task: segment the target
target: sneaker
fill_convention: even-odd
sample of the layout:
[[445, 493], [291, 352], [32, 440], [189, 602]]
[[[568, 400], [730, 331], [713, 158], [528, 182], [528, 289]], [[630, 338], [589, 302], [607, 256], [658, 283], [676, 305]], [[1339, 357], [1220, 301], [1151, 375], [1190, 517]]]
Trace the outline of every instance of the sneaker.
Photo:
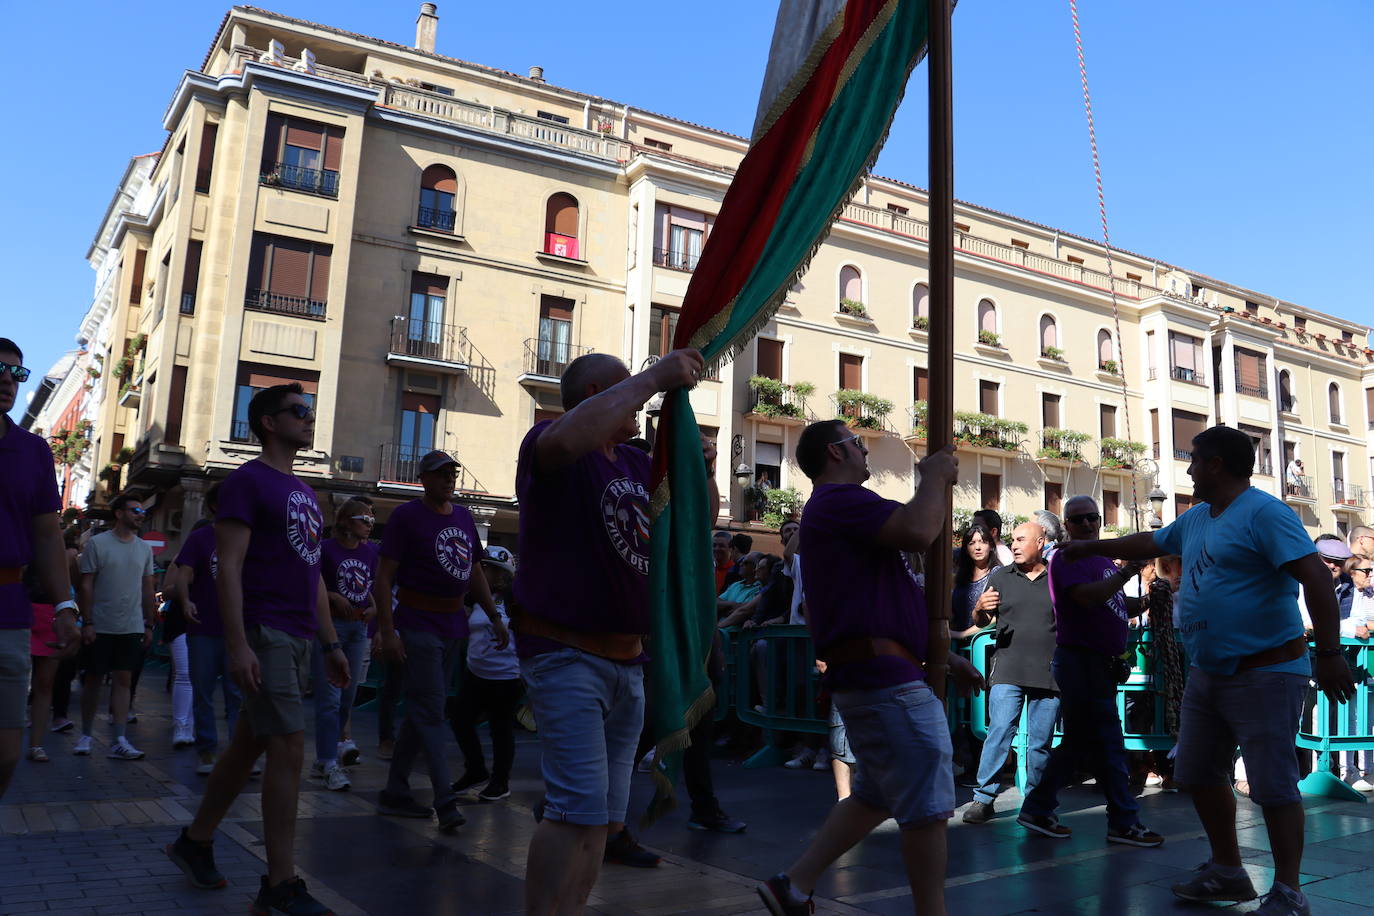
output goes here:
[[260, 884], [260, 891], [253, 904], [251, 912], [257, 916], [332, 916], [332, 910], [313, 898], [307, 891], [304, 881], [298, 877], [283, 882], [275, 887], [268, 887], [266, 876], [262, 876]]
[[324, 762], [317, 759], [313, 763], [310, 769], [309, 774], [310, 778], [315, 779], [323, 779], [325, 775], [326, 767]]
[[137, 724], [138, 720], [138, 717], [136, 713], [131, 711], [128, 714], [126, 718], [126, 724]]
[[82, 735], [74, 747], [72, 753], [78, 756], [89, 756], [92, 751], [92, 738], [88, 735]]
[[1365, 777], [1359, 777], [1350, 786], [1357, 791], [1367, 793], [1374, 792], [1374, 783], [1369, 782]]
[[813, 765], [815, 758], [815, 754], [810, 748], [805, 748], [797, 752], [794, 757], [784, 763], [784, 767], [791, 769], [808, 769]]
[[50, 728], [51, 733], [64, 733], [74, 730], [75, 723], [69, 719], [63, 718], [54, 721]]
[[459, 809], [456, 801], [451, 801], [436, 809], [439, 831], [446, 833], [452, 832], [466, 823], [466, 818]]
[[1257, 916], [1310, 916], [1311, 909], [1306, 896], [1295, 892], [1283, 885], [1275, 883], [1273, 887], [1261, 900], [1261, 904], [1253, 913]]
[[419, 804], [412, 798], [408, 796], [395, 796], [383, 790], [379, 795], [379, 809], [382, 814], [399, 817], [428, 818], [433, 814], [432, 808]]
[[812, 769], [816, 771], [828, 772], [831, 768], [831, 756], [829, 750], [822, 750], [816, 754], [815, 759], [812, 765]]
[[332, 791], [345, 791], [351, 788], [351, 782], [346, 772], [337, 762], [327, 768], [324, 775], [325, 787]]
[[506, 782], [490, 781], [487, 785], [478, 795], [478, 799], [483, 802], [494, 802], [508, 797], [512, 794]]
[[379, 742], [378, 747], [378, 757], [383, 760], [391, 760], [394, 753], [395, 742], [391, 740], [384, 740]]
[[1044, 816], [1022, 813], [1017, 816], [1017, 823], [1029, 830], [1051, 838], [1060, 839], [1066, 839], [1072, 836], [1072, 830], [1059, 822], [1058, 818], [1052, 815]]
[[32, 762], [51, 762], [44, 748], [40, 746], [30, 747], [28, 754], [28, 759]]
[[174, 842], [165, 846], [165, 852], [169, 859], [182, 870], [194, 887], [202, 889], [219, 889], [227, 886], [227, 881], [215, 866], [212, 843], [198, 843], [189, 839], [184, 828]]
[[190, 726], [182, 726], [174, 729], [173, 742], [173, 749], [180, 749], [194, 745], [195, 741], [194, 732]]
[[488, 781], [491, 776], [485, 769], [479, 772], [466, 771], [460, 779], [452, 783], [451, 790], [456, 793], [463, 793], [478, 786]]
[[361, 757], [360, 752], [355, 743], [351, 740], [347, 740], [340, 743], [338, 748], [340, 764], [344, 766], [356, 766], [360, 761]]
[[136, 748], [124, 738], [120, 738], [111, 746], [107, 754], [107, 758], [111, 759], [130, 760], [138, 760], [145, 756], [144, 752]]
[[1239, 902], [1253, 900], [1257, 895], [1249, 875], [1243, 872], [1238, 877], [1228, 877], [1220, 873], [1210, 860], [1197, 867], [1195, 876], [1189, 880], [1171, 886], [1172, 893], [1181, 899], [1196, 902]]
[[213, 770], [216, 762], [216, 754], [212, 751], [201, 751], [198, 757], [199, 761], [196, 770], [197, 775], [204, 775], [208, 776]]
[[1150, 773], [1144, 780], [1145, 787], [1158, 788], [1162, 787], [1165, 778], [1155, 773]]
[[793, 893], [790, 880], [785, 874], [779, 873], [768, 880], [757, 888], [757, 892], [772, 916], [808, 916], [816, 911], [810, 895], [803, 901], [797, 901]]
[[656, 756], [656, 750], [651, 748], [637, 764], [637, 771], [641, 773], [651, 773], [653, 768]]
[[994, 803], [974, 801], [966, 808], [962, 817], [962, 822], [968, 824], [984, 824], [994, 816]]
[[1150, 830], [1139, 822], [1128, 827], [1120, 829], [1114, 828], [1109, 828], [1106, 839], [1107, 842], [1142, 847], [1158, 847], [1164, 843], [1164, 837]]
[[718, 807], [714, 811], [708, 814], [699, 816], [694, 812], [687, 822], [690, 829], [730, 834], [739, 834], [746, 830], [747, 824], [741, 820], [731, 817]]
[[635, 840], [627, 828], [623, 828], [618, 834], [607, 841], [603, 857], [603, 862], [641, 868], [654, 868], [660, 864], [661, 858], [643, 847]]

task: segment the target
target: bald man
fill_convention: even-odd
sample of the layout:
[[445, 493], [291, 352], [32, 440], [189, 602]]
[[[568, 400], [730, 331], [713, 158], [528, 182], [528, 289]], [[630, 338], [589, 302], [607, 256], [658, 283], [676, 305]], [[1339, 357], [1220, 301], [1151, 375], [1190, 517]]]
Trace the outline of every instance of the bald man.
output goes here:
[[1374, 529], [1366, 526], [1357, 526], [1349, 532], [1348, 544], [1354, 554], [1370, 557], [1374, 557]]
[[1050, 666], [1056, 647], [1056, 625], [1043, 553], [1046, 541], [1043, 526], [1027, 521], [1014, 530], [1011, 549], [1014, 564], [999, 568], [989, 575], [990, 583], [974, 608], [996, 618], [996, 645], [988, 692], [989, 725], [977, 774], [979, 784], [962, 818], [964, 823], [983, 824], [993, 817], [996, 796], [1006, 787], [999, 780], [1018, 730], [1023, 707], [1028, 715], [1027, 756], [1027, 793], [1037, 785], [1047, 763], [1059, 706], [1058, 689]]

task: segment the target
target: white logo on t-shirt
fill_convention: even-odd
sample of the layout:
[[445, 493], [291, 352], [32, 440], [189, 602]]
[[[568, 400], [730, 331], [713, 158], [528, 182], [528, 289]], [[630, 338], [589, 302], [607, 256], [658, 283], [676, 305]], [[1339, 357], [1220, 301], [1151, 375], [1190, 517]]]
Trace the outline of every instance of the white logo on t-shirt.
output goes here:
[[321, 549], [322, 516], [314, 497], [301, 490], [293, 490], [287, 498], [287, 535], [289, 543], [301, 558], [311, 565], [319, 564]]
[[212, 581], [217, 580], [218, 563], [217, 550], [213, 550], [209, 559], [209, 570]]
[[367, 603], [372, 581], [372, 575], [368, 564], [361, 560], [351, 557], [343, 560], [339, 565], [335, 574], [337, 590], [340, 595], [356, 606], [360, 606]]
[[454, 526], [440, 531], [435, 540], [435, 550], [436, 558], [442, 568], [456, 579], [466, 581], [470, 576], [472, 565], [472, 548], [466, 532], [462, 528]]
[[650, 521], [648, 513], [648, 494], [642, 483], [625, 478], [620, 478], [608, 483], [601, 499], [603, 518], [610, 541], [617, 552], [634, 570], [643, 575], [648, 575], [648, 547], [650, 535]]

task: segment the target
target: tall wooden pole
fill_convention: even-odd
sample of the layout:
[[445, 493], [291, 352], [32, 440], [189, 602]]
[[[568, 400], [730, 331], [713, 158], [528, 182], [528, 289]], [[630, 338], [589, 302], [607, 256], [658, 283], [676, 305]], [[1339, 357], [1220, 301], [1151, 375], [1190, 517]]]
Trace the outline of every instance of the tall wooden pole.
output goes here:
[[[952, 0], [928, 0], [929, 30], [927, 65], [929, 80], [929, 261], [930, 299], [928, 347], [929, 396], [927, 451], [931, 455], [951, 443], [953, 435], [953, 329], [954, 240], [951, 34]], [[925, 576], [929, 618], [927, 681], [937, 696], [945, 697], [952, 583], [952, 491], [948, 491], [944, 507], [945, 526], [927, 554]]]

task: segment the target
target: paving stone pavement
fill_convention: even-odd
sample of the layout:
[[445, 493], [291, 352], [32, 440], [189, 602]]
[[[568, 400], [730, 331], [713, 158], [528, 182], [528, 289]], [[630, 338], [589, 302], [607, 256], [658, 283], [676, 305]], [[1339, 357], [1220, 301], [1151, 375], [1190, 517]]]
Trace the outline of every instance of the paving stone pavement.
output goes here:
[[[27, 913], [101, 914], [244, 913], [263, 872], [259, 788], [253, 780], [230, 812], [216, 843], [217, 861], [231, 883], [223, 892], [195, 891], [161, 852], [195, 810], [203, 783], [190, 750], [173, 751], [161, 671], [149, 670], [130, 737], [149, 757], [133, 763], [105, 758], [107, 725], [97, 727], [96, 754], [79, 759], [69, 753], [76, 737], [56, 734], [47, 740], [50, 764], [22, 763], [0, 810], [0, 915]], [[468, 824], [451, 836], [440, 836], [430, 822], [379, 817], [372, 802], [385, 780], [385, 764], [373, 755], [375, 717], [360, 711], [356, 728], [366, 759], [352, 770], [353, 791], [333, 794], [311, 779], [304, 780], [297, 837], [297, 865], [312, 891], [343, 916], [359, 914], [521, 914], [525, 852], [534, 824], [529, 808], [541, 795], [537, 738], [520, 735], [511, 797], [497, 804], [467, 804]], [[1150, 791], [1142, 800], [1142, 819], [1169, 840], [1155, 851], [1106, 845], [1102, 799], [1088, 786], [1065, 793], [1064, 820], [1076, 833], [1066, 842], [1030, 836], [1015, 824], [1016, 794], [998, 800], [999, 816], [981, 827], [951, 824], [948, 909], [952, 915], [1206, 913], [1177, 903], [1167, 888], [1207, 857], [1205, 840], [1185, 796]], [[758, 881], [792, 862], [810, 840], [834, 798], [827, 772], [747, 769], [731, 759], [714, 762], [718, 798], [726, 809], [751, 825], [743, 835], [725, 836], [687, 830], [685, 809], [673, 812], [642, 834], [644, 844], [664, 854], [664, 864], [654, 871], [607, 866], [593, 892], [589, 912], [606, 916], [763, 913], [754, 889]], [[1310, 798], [1303, 885], [1317, 916], [1367, 915], [1374, 873], [1374, 805]], [[839, 860], [816, 890], [818, 914], [911, 914], [896, 825], [890, 822]], [[1262, 891], [1272, 880], [1261, 812], [1242, 798], [1240, 836], [1247, 868]], [[636, 774], [631, 811], [642, 811], [651, 791], [648, 776]], [[413, 778], [418, 799], [428, 797], [423, 771]], [[1253, 903], [1226, 908], [1231, 913], [1251, 912]]]

